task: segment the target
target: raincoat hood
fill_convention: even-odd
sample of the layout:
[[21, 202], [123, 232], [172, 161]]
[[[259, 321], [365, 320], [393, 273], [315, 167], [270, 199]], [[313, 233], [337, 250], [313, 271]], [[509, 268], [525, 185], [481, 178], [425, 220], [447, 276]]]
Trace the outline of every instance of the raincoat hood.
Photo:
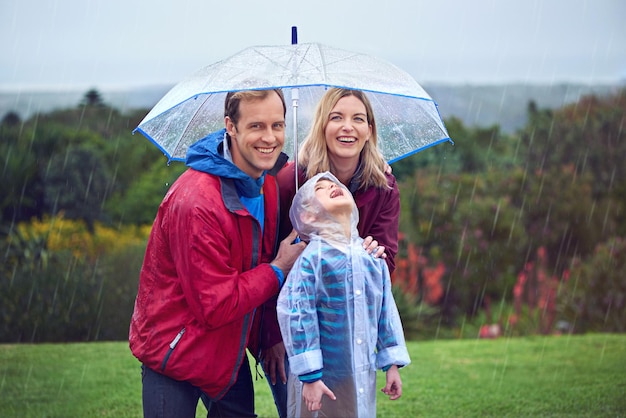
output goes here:
[[[349, 241], [358, 237], [357, 225], [359, 220], [358, 210], [351, 193], [333, 174], [327, 171], [317, 174], [302, 185], [294, 197], [289, 214], [292, 225], [302, 239], [309, 242], [313, 236], [318, 236], [338, 242], [344, 242]], [[321, 204], [315, 195], [315, 184], [322, 179], [331, 181], [343, 190], [345, 196], [349, 197], [352, 201], [352, 212], [350, 218], [350, 236], [346, 236], [344, 226], [339, 219], [330, 214]]]
[[[208, 135], [191, 145], [188, 149], [185, 162], [187, 166], [197, 170], [224, 178], [229, 178], [234, 180], [236, 184], [238, 195], [248, 197], [254, 197], [259, 195], [265, 179], [265, 172], [257, 179], [253, 179], [245, 173], [231, 161], [224, 157], [224, 142], [226, 139], [226, 129], [222, 129]], [[275, 167], [272, 171], [277, 170], [283, 166], [288, 157], [283, 153], [281, 153]]]

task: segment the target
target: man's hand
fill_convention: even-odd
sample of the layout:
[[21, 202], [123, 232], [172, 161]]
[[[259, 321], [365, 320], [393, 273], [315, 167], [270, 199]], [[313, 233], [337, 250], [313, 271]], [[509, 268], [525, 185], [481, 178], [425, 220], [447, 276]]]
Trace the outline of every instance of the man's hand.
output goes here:
[[286, 278], [295, 261], [307, 245], [305, 242], [301, 241], [297, 243], [293, 243], [297, 236], [296, 230], [292, 230], [292, 232], [281, 242], [275, 259], [270, 263], [281, 270]]
[[305, 402], [309, 411], [316, 411], [321, 409], [322, 405], [321, 399], [324, 394], [331, 398], [332, 400], [336, 400], [334, 393], [324, 384], [322, 380], [319, 380], [312, 383], [304, 383], [302, 395]]
[[265, 372], [269, 375], [272, 385], [276, 385], [277, 370], [283, 384], [286, 384], [287, 378], [285, 368], [285, 347], [283, 342], [281, 341], [270, 348], [262, 351], [261, 358]]
[[372, 238], [371, 236], [367, 236], [363, 242], [363, 247], [368, 254], [372, 254], [376, 258], [381, 258], [386, 259], [387, 255], [385, 252], [385, 246], [379, 246], [377, 241]]
[[385, 394], [388, 395], [390, 400], [395, 400], [401, 397], [402, 393], [402, 383], [398, 369], [397, 365], [393, 365], [387, 370], [386, 375], [386, 386], [380, 390]]

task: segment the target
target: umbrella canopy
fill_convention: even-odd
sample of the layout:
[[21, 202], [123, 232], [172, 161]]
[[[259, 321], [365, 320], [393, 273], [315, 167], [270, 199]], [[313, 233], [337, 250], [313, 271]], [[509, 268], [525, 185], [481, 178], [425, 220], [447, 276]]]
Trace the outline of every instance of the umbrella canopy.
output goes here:
[[157, 145], [170, 160], [184, 160], [188, 146], [210, 133], [224, 127], [224, 98], [229, 91], [282, 88], [288, 102], [287, 123], [293, 120], [293, 135], [287, 137], [284, 151], [292, 156], [297, 155], [297, 144], [308, 132], [315, 107], [327, 88], [336, 87], [362, 90], [366, 92], [372, 104], [377, 123], [380, 148], [386, 160], [390, 163], [441, 142], [451, 141], [434, 101], [410, 74], [388, 62], [369, 55], [338, 49], [315, 43], [278, 46], [257, 46], [248, 48], [224, 60], [203, 68], [187, 79], [174, 86], [153, 108], [136, 129]]

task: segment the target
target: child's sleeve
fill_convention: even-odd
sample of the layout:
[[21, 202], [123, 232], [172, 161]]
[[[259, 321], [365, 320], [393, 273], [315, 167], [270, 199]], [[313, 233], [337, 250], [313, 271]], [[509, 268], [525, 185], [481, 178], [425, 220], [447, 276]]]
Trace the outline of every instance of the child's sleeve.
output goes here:
[[278, 320], [289, 361], [291, 373], [298, 375], [308, 375], [315, 372], [321, 375], [322, 365], [322, 354], [320, 344], [318, 319], [316, 308], [316, 279], [317, 271], [315, 259], [307, 252], [302, 254], [292, 268], [278, 298], [277, 309]]
[[408, 365], [410, 361], [400, 317], [391, 289], [391, 281], [389, 271], [385, 263], [383, 270], [383, 296], [381, 312], [378, 324], [377, 353], [376, 368], [386, 370], [392, 365], [396, 365], [400, 367]]

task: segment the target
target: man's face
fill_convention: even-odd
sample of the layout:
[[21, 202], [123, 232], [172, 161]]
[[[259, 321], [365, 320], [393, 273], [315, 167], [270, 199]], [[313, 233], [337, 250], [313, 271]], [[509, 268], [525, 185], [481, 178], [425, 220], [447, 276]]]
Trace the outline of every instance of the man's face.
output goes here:
[[231, 152], [234, 164], [251, 177], [255, 179], [259, 178], [265, 170], [270, 170], [275, 164], [284, 144], [285, 119], [283, 105], [278, 94], [272, 91], [266, 98], [260, 99], [241, 101], [239, 105], [239, 120], [236, 127], [229, 117], [226, 117], [226, 129], [231, 138]]

